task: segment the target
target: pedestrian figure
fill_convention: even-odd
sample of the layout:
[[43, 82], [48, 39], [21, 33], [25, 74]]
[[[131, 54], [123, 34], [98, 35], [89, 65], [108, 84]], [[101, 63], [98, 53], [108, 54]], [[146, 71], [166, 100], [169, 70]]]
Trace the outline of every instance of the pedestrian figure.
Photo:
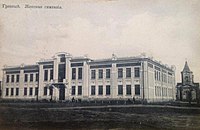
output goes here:
[[133, 97], [133, 105], [135, 102], [135, 97]]
[[72, 102], [74, 102], [75, 98], [74, 100], [74, 96], [72, 99]]

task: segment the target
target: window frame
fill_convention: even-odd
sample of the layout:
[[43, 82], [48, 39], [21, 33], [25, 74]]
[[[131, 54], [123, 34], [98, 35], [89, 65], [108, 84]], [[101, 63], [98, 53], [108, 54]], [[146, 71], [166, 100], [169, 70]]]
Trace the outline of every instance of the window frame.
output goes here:
[[78, 86], [78, 94], [79, 96], [82, 95], [82, 86]]
[[92, 96], [96, 95], [96, 87], [97, 86], [93, 85], [91, 87], [91, 94]]
[[140, 85], [135, 85], [135, 95], [140, 96], [141, 94], [140, 89]]
[[99, 85], [98, 88], [98, 95], [103, 95], [103, 85]]
[[110, 79], [111, 75], [111, 69], [106, 69], [106, 79]]
[[131, 78], [131, 68], [126, 68], [126, 78]]
[[134, 70], [134, 77], [136, 78], [140, 78], [140, 67], [135, 67]]
[[6, 83], [9, 83], [10, 81], [10, 75], [6, 75]]
[[46, 70], [48, 69], [44, 70], [44, 81], [48, 81], [48, 70]]
[[36, 76], [35, 81], [38, 82], [39, 80], [39, 73], [36, 73]]
[[131, 85], [126, 85], [126, 95], [131, 95], [132, 94], [131, 89]]
[[30, 82], [33, 82], [33, 74], [30, 74]]
[[24, 75], [24, 82], [28, 82], [28, 74], [26, 72]]
[[118, 78], [123, 78], [123, 68], [118, 68]]
[[76, 68], [72, 68], [72, 80], [76, 80]]
[[98, 72], [98, 77], [99, 79], [103, 79], [103, 69], [99, 69]]
[[5, 96], [9, 96], [9, 88], [6, 88], [6, 92]]
[[19, 96], [19, 88], [16, 88], [16, 92], [15, 95], [18, 96]]
[[78, 68], [78, 78], [80, 81], [83, 77], [83, 68]]
[[118, 85], [118, 95], [123, 95], [123, 85]]
[[16, 76], [16, 82], [18, 83], [20, 79], [20, 75], [18, 73]]
[[51, 69], [50, 72], [50, 80], [53, 80], [53, 69]]
[[15, 82], [15, 75], [11, 75], [11, 81], [12, 83]]
[[11, 92], [10, 96], [14, 96], [14, 88], [11, 88]]
[[27, 96], [27, 87], [24, 87], [24, 96]]
[[38, 94], [38, 89], [39, 91], [38, 87], [35, 87], [35, 96], [39, 95]]
[[91, 79], [96, 79], [96, 70], [91, 70]]
[[76, 95], [76, 86], [72, 86], [71, 95]]
[[33, 88], [31, 86], [29, 89], [29, 96], [32, 96], [33, 94]]

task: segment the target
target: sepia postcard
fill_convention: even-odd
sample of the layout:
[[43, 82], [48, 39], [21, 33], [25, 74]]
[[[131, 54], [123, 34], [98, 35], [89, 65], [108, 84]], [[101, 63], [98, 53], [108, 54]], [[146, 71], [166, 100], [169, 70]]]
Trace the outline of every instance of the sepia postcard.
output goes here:
[[93, 0], [0, 0], [0, 67], [1, 71], [0, 76], [0, 130], [23, 129], [39, 130], [44, 129], [52, 130], [63, 129], [81, 129], [85, 130], [90, 129], [200, 129], [200, 13], [200, 0], [194, 0]]

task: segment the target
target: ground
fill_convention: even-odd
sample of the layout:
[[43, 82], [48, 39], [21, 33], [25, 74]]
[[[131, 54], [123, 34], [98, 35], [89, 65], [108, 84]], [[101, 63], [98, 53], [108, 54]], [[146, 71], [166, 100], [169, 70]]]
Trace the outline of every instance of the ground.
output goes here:
[[147, 129], [200, 129], [200, 107], [182, 107], [162, 105], [116, 105], [94, 106], [85, 106], [67, 105], [64, 103], [0, 103], [0, 129], [5, 130], [18, 129], [22, 130], [29, 129], [46, 129], [50, 130], [63, 129], [84, 129], [82, 130], [91, 129], [134, 129], [136, 128]]

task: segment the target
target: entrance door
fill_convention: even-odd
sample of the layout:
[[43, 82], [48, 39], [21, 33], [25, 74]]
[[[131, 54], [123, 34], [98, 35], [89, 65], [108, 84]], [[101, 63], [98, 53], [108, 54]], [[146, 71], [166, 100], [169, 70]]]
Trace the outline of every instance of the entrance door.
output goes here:
[[59, 85], [59, 100], [65, 100], [65, 85]]

